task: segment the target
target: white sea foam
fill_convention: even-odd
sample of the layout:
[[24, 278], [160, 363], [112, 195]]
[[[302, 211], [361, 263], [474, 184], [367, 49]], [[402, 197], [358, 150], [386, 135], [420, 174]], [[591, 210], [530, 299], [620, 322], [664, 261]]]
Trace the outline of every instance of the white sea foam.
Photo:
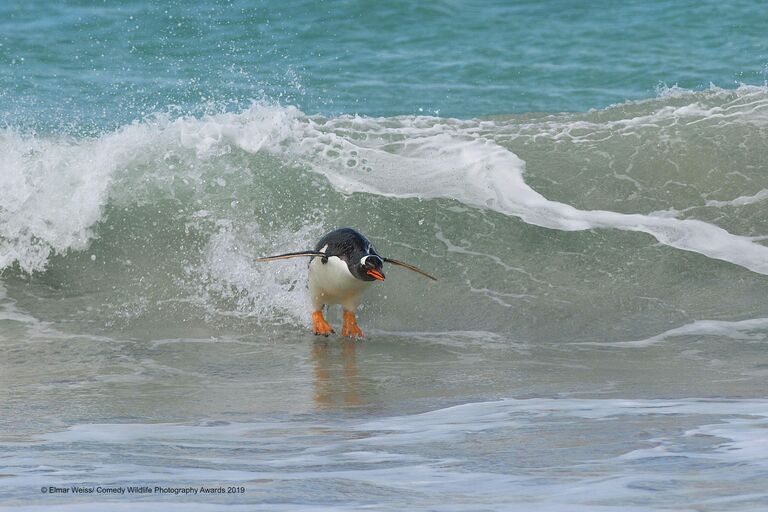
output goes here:
[[768, 335], [768, 318], [756, 318], [738, 321], [699, 320], [661, 333], [648, 338], [637, 340], [613, 342], [585, 342], [579, 344], [586, 345], [592, 345], [641, 348], [662, 343], [674, 337], [687, 336], [697, 336], [701, 337], [710, 336], [737, 340], [754, 341], [764, 341]]
[[[264, 263], [255, 269], [253, 261], [256, 257], [303, 250], [307, 249], [306, 240], [318, 239], [323, 234], [321, 222], [306, 222], [297, 233], [281, 230], [273, 231], [265, 235], [255, 223], [235, 228], [232, 223], [224, 222], [209, 240], [202, 263], [197, 267], [186, 270], [193, 275], [196, 286], [196, 298], [206, 309], [212, 309], [218, 314], [257, 318], [264, 321], [284, 320], [288, 318], [302, 325], [306, 324], [311, 306], [304, 281], [300, 279], [307, 264], [307, 259], [288, 260], [278, 265]], [[235, 302], [223, 309], [217, 309], [216, 304], [222, 301]]]
[[748, 196], [741, 196], [729, 201], [708, 200], [706, 204], [708, 206], [720, 207], [727, 206], [743, 206], [757, 203], [768, 199], [768, 189], [763, 189], [755, 194]]
[[[764, 435], [768, 422], [768, 401], [696, 399], [658, 400], [538, 398], [469, 403], [417, 414], [387, 416], [376, 419], [298, 417], [240, 423], [180, 424], [85, 424], [41, 436], [29, 443], [3, 443], [6, 478], [0, 480], [0, 490], [38, 488], [43, 485], [67, 486], [71, 484], [194, 486], [227, 483], [247, 486], [248, 494], [230, 499], [217, 496], [216, 505], [235, 510], [245, 500], [258, 510], [260, 494], [251, 491], [277, 485], [281, 490], [302, 489], [301, 497], [283, 503], [297, 508], [344, 499], [345, 503], [376, 508], [376, 495], [388, 495], [387, 503], [415, 510], [452, 510], [450, 503], [459, 503], [468, 509], [515, 510], [510, 504], [519, 503], [519, 510], [660, 510], [670, 506], [704, 508], [749, 496], [761, 502], [767, 497], [759, 482], [768, 465], [768, 447]], [[70, 506], [71, 495], [58, 502], [44, 500], [31, 504], [29, 510]], [[205, 500], [198, 496], [189, 500], [188, 508], [205, 510]], [[616, 431], [650, 428], [651, 436], [628, 435]], [[495, 440], [503, 441], [504, 451], [488, 453]], [[172, 496], [153, 496], [153, 502], [162, 503], [179, 499]], [[702, 486], [712, 487], [712, 492], [701, 493]]]
[[74, 139], [64, 137], [52, 138], [20, 134], [10, 129], [0, 130], [0, 269], [16, 262], [25, 272], [43, 269], [52, 251], [83, 250], [92, 236], [90, 229], [101, 219], [114, 173], [127, 163], [141, 158], [153, 144], [163, 144], [146, 125], [134, 124], [98, 138]]
[[[513, 427], [520, 424], [522, 418], [569, 417], [590, 420], [601, 420], [626, 416], [659, 415], [683, 415], [754, 416], [759, 423], [768, 418], [768, 400], [726, 400], [690, 399], [675, 400], [649, 399], [567, 399], [533, 398], [529, 399], [506, 399], [495, 401], [469, 403], [414, 415], [392, 417], [366, 422], [357, 428], [361, 430], [411, 434], [405, 438], [393, 436], [391, 444], [399, 444], [403, 442], [427, 442], [431, 439], [455, 439], [468, 433], [486, 430]], [[364, 438], [362, 442], [366, 443], [382, 441], [392, 434]], [[441, 426], [440, 437], [436, 438], [429, 429], [435, 426]]]

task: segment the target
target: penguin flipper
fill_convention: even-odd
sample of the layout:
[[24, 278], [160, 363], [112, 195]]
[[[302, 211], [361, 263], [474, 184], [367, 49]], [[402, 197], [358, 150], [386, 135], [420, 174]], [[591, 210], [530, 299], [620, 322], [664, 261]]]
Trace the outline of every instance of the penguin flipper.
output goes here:
[[328, 257], [325, 253], [317, 251], [302, 251], [296, 252], [288, 253], [272, 256], [257, 258], [254, 260], [259, 262], [279, 260], [292, 258], [299, 257]]
[[389, 263], [403, 267], [420, 274], [434, 281], [438, 279], [415, 266], [410, 264], [393, 259], [387, 258], [383, 258], [383, 261]]

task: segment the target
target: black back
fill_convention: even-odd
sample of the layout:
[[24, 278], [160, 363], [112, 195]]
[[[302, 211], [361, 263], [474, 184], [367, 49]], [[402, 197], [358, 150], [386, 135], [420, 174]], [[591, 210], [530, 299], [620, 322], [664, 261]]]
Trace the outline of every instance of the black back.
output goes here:
[[[327, 263], [330, 256], [337, 256], [346, 263], [352, 275], [364, 281], [383, 280], [384, 276], [382, 268], [384, 262], [403, 267], [436, 281], [436, 278], [413, 265], [390, 258], [383, 258], [377, 253], [368, 239], [352, 228], [342, 228], [331, 232], [322, 237], [313, 251], [300, 251], [271, 256], [256, 258], [256, 261], [269, 261], [280, 260], [298, 257], [310, 257], [310, 264], [316, 257], [320, 257], [323, 264]], [[365, 256], [373, 256], [369, 258]]]
[[340, 228], [329, 233], [322, 237], [315, 247], [315, 251], [321, 251], [327, 244], [327, 248], [324, 251], [327, 256], [337, 256], [348, 264], [351, 262], [357, 263], [364, 254], [378, 255], [369, 240], [363, 235], [357, 231], [351, 228]]

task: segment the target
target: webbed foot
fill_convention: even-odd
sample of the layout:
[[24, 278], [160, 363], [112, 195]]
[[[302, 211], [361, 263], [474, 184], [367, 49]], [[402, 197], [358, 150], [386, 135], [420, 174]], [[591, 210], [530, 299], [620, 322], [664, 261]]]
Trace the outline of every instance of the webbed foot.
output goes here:
[[312, 313], [313, 329], [315, 335], [320, 335], [327, 336], [335, 332], [332, 328], [327, 322], [324, 318], [322, 311], [316, 311]]
[[365, 336], [357, 324], [355, 315], [353, 312], [344, 310], [343, 317], [342, 336], [361, 338]]

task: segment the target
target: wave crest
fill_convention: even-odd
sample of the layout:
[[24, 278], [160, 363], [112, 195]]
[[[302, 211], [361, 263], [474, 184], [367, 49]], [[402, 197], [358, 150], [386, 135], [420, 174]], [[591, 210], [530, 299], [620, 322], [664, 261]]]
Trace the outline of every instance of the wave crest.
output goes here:
[[[167, 185], [171, 190], [181, 182], [196, 182], [191, 195], [206, 195], [210, 182], [226, 182], [227, 174], [239, 174], [231, 154], [270, 155], [278, 160], [273, 172], [279, 176], [283, 166], [297, 165], [323, 176], [341, 194], [365, 193], [400, 199], [450, 199], [478, 208], [494, 210], [538, 226], [565, 231], [607, 228], [648, 233], [662, 244], [726, 261], [768, 275], [768, 249], [749, 236], [739, 236], [704, 220], [646, 213], [624, 213], [602, 209], [585, 209], [545, 197], [524, 180], [525, 164], [509, 147], [511, 140], [533, 145], [543, 136], [560, 141], [562, 135], [596, 144], [601, 133], [620, 137], [652, 130], [689, 129], [706, 122], [720, 127], [724, 119], [750, 123], [760, 130], [768, 116], [768, 94], [765, 88], [744, 86], [736, 91], [715, 90], [699, 93], [664, 92], [659, 99], [625, 104], [594, 113], [533, 120], [524, 117], [501, 120], [462, 120], [427, 117], [372, 118], [345, 116], [330, 119], [306, 115], [293, 107], [257, 104], [242, 113], [224, 113], [201, 118], [157, 116], [149, 121], [134, 123], [100, 137], [82, 139], [23, 135], [9, 129], [0, 132], [0, 151], [3, 167], [0, 203], [0, 268], [16, 263], [24, 272], [43, 270], [51, 254], [84, 249], [93, 235], [93, 227], [102, 220], [107, 202], [129, 201], [141, 187]], [[710, 199], [706, 204], [721, 206], [729, 202]], [[241, 183], [248, 176], [238, 176], [234, 183]], [[567, 179], [567, 167], [558, 172]]]

